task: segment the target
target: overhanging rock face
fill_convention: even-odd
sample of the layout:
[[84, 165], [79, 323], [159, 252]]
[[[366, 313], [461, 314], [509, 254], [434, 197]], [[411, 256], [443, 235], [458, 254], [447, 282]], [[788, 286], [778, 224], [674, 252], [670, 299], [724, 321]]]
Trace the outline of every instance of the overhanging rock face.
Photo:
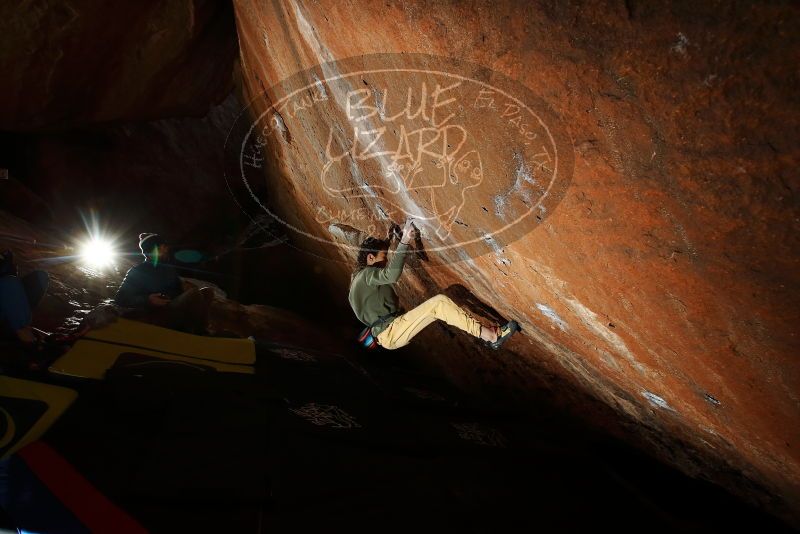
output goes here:
[[[483, 315], [518, 319], [524, 331], [501, 357], [484, 354], [466, 339], [429, 331], [420, 338], [430, 357], [458, 383], [479, 388], [489, 383], [520, 391], [541, 385], [566, 402], [585, 390], [618, 412], [628, 435], [645, 439], [657, 454], [698, 475], [712, 478], [786, 516], [797, 515], [800, 496], [799, 318], [797, 165], [800, 161], [796, 68], [784, 59], [798, 52], [798, 11], [780, 6], [678, 6], [659, 8], [630, 2], [579, 8], [532, 2], [487, 6], [469, 3], [446, 7], [422, 2], [352, 4], [292, 1], [263, 4], [239, 0], [235, 5], [246, 97], [255, 100], [244, 119], [255, 129], [241, 128], [233, 182], [242, 177], [270, 190], [263, 205], [291, 225], [298, 243], [333, 260], [352, 262], [354, 236], [385, 233], [390, 224], [412, 214], [419, 219], [427, 253], [414, 258], [400, 290], [406, 308], [441, 290], [455, 287], [472, 302], [493, 307]], [[541, 141], [546, 157], [537, 156], [527, 141]], [[509, 104], [531, 108], [521, 120]], [[348, 267], [343, 263], [337, 283], [346, 286]], [[503, 229], [520, 219], [524, 226], [503, 234]], [[445, 93], [456, 72], [461, 84]], [[489, 376], [475, 373], [481, 368], [494, 367]], [[263, 209], [250, 197], [251, 209]]]
[[143, 1], [134, 3], [114, 2], [101, 6], [94, 2], [46, 0], [24, 5], [6, 3], [0, 10], [0, 61], [3, 82], [0, 86], [0, 129], [17, 131], [67, 128], [94, 123], [124, 120], [148, 120], [179, 116], [202, 116], [229, 94], [233, 85], [233, 60], [237, 54], [230, 4], [205, 0], [180, 0], [172, 2]]

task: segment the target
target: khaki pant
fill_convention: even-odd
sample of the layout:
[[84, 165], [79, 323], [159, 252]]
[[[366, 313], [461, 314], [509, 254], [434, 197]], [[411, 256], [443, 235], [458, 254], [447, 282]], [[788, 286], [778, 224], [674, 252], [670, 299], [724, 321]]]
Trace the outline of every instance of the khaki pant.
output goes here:
[[414, 336], [431, 323], [438, 319], [458, 328], [476, 337], [480, 336], [481, 324], [468, 313], [458, 306], [449, 298], [442, 293], [429, 299], [413, 309], [395, 318], [376, 338], [379, 344], [386, 349], [394, 349], [402, 347], [408, 344]]

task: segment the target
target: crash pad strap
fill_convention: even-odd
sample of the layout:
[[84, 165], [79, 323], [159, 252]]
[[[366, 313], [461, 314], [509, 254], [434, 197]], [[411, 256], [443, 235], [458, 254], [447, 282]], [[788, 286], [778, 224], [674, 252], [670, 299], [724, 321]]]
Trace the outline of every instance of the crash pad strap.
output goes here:
[[[67, 388], [4, 376], [0, 376], [0, 416], [6, 419], [6, 432], [0, 436], [0, 450], [4, 451], [1, 457], [5, 458], [27, 444], [40, 438], [72, 403], [78, 396], [75, 391]], [[10, 399], [18, 399], [44, 405], [43, 412], [37, 414], [26, 432], [18, 426], [23, 414], [15, 413], [15, 409], [4, 405], [3, 398]], [[24, 407], [17, 405], [16, 411]], [[25, 434], [18, 435], [21, 431]], [[16, 404], [20, 401], [12, 401]]]
[[70, 350], [51, 365], [49, 370], [54, 373], [69, 376], [102, 380], [107, 371], [112, 368], [122, 354], [129, 353], [146, 356], [169, 362], [179, 362], [200, 367], [210, 368], [218, 372], [249, 374], [254, 374], [254, 368], [247, 365], [236, 365], [171, 354], [139, 348], [134, 348], [116, 344], [82, 339], [76, 342]]
[[252, 365], [256, 359], [254, 342], [250, 339], [230, 338], [218, 338], [193, 335], [136, 321], [120, 319], [106, 327], [89, 331], [84, 337], [88, 339], [113, 343], [173, 354], [226, 363]]
[[92, 532], [105, 533], [147, 533], [146, 529], [130, 516], [101, 493], [70, 464], [54, 450], [43, 442], [37, 441], [21, 449], [18, 454], [28, 466], [53, 494]]

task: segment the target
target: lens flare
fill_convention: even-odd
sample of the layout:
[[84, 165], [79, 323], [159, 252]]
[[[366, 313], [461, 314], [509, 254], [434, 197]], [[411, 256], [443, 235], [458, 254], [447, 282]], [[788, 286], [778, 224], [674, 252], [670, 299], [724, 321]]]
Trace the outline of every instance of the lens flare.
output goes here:
[[89, 266], [95, 268], [102, 268], [113, 264], [116, 256], [116, 253], [111, 242], [101, 238], [93, 237], [82, 245], [80, 251], [80, 255], [83, 261]]

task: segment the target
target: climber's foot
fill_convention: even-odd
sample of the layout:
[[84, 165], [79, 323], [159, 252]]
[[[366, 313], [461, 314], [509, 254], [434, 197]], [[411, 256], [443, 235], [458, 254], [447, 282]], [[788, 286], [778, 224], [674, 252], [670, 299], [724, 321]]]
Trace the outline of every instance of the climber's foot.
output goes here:
[[492, 349], [496, 350], [500, 348], [504, 342], [508, 340], [514, 333], [520, 330], [519, 324], [513, 320], [507, 323], [498, 329], [497, 338], [494, 342], [490, 342], [489, 345]]
[[487, 343], [491, 343], [497, 340], [499, 328], [495, 327], [483, 326], [482, 324], [479, 338]]

